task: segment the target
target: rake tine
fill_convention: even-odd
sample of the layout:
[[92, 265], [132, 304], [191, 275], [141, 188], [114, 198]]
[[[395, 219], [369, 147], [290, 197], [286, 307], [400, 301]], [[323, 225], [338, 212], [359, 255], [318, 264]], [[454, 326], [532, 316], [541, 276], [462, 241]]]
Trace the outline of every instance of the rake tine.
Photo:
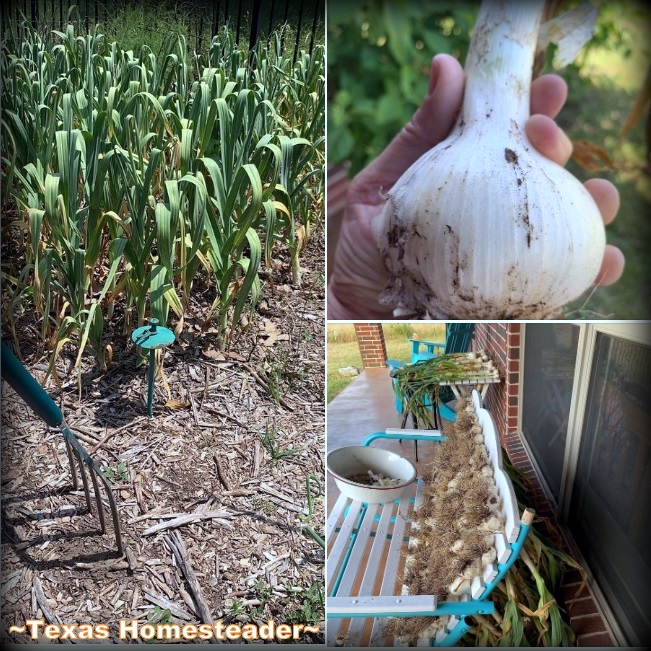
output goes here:
[[80, 473], [82, 480], [85, 497], [89, 514], [93, 513], [88, 482], [87, 476], [84, 467], [83, 459], [78, 449], [74, 448], [74, 452], [79, 462]]
[[104, 535], [106, 532], [106, 526], [104, 514], [104, 509], [100, 493], [96, 474], [91, 465], [90, 472], [91, 478], [93, 485], [95, 495], [95, 499], [102, 532]]
[[72, 477], [73, 489], [78, 491], [79, 485], [77, 475], [76, 468], [73, 457], [72, 450], [70, 443], [67, 437], [64, 437], [69, 464]]
[[94, 477], [97, 476], [105, 487], [106, 494], [108, 499], [112, 517], [117, 550], [120, 555], [124, 555], [117, 507], [112, 490], [108, 481], [99, 470], [94, 462], [89, 457], [90, 463], [94, 473]]
[[[110, 485], [106, 477], [102, 474], [101, 470], [68, 428], [64, 426], [63, 433], [65, 438], [71, 445], [83, 466], [85, 464], [89, 469], [94, 487], [99, 516], [103, 534], [106, 531], [103, 504], [99, 490], [98, 478], [104, 487], [109, 504], [113, 523], [117, 550], [120, 555], [124, 554], [119, 520], [116, 502]], [[87, 487], [87, 479], [82, 466], [82, 475]]]

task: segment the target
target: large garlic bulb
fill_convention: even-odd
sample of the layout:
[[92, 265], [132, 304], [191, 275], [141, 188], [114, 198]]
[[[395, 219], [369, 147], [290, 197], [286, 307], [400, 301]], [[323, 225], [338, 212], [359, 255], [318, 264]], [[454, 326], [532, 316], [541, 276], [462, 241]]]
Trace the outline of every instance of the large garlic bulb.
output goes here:
[[396, 314], [410, 314], [432, 319], [539, 319], [556, 315], [565, 304], [578, 297], [595, 282], [603, 258], [605, 239], [603, 223], [596, 203], [580, 182], [563, 168], [540, 155], [529, 142], [523, 129], [530, 112], [530, 87], [537, 35], [545, 0], [518, 2], [511, 0], [483, 0], [466, 62], [466, 85], [462, 109], [450, 136], [415, 162], [388, 192], [386, 206], [374, 225], [374, 233], [391, 277], [380, 301], [396, 306]]

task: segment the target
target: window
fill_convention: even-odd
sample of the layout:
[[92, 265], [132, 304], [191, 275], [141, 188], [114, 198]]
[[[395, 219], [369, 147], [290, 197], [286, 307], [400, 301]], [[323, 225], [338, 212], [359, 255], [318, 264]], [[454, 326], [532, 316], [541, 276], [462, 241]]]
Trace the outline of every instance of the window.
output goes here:
[[651, 385], [651, 348], [602, 333], [597, 333], [575, 477], [571, 495], [568, 525], [628, 639], [632, 644], [643, 646], [651, 640], [651, 597], [649, 591], [651, 583], [651, 490], [651, 409], [648, 398]]
[[639, 324], [526, 324], [525, 337], [521, 421], [523, 436], [550, 495], [554, 500], [585, 565], [594, 579], [602, 602], [621, 642], [641, 647], [651, 640], [651, 545], [651, 437], [651, 343], [648, 328]]
[[559, 499], [571, 400], [579, 337], [579, 326], [568, 324], [527, 324], [525, 332], [525, 359], [523, 384], [522, 430], [544, 479], [557, 503]]

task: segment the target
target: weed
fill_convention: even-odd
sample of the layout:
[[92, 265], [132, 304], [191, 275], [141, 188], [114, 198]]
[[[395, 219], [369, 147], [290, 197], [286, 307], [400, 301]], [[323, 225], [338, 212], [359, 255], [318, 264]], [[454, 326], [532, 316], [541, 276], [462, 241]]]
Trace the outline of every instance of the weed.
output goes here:
[[313, 583], [310, 587], [306, 589], [300, 586], [288, 586], [288, 591], [294, 593], [295, 599], [288, 597], [285, 603], [291, 603], [296, 607], [288, 609], [285, 620], [290, 624], [296, 623], [313, 624], [318, 623], [323, 619], [324, 613], [324, 594], [322, 587], [319, 583]]
[[276, 403], [278, 403], [282, 392], [282, 369], [276, 364], [274, 364], [267, 374], [267, 379], [269, 390], [269, 392]]
[[241, 615], [245, 613], [244, 603], [241, 600], [234, 598], [231, 603], [229, 611], [229, 614], [233, 616]]
[[312, 341], [313, 337], [313, 335], [311, 331], [303, 329], [301, 329], [300, 333], [300, 337], [301, 341], [308, 342]]
[[272, 591], [271, 587], [266, 583], [262, 581], [258, 580], [254, 582], [253, 587], [259, 600], [261, 601], [263, 605], [266, 603], [271, 595]]
[[[308, 513], [306, 516], [302, 515], [297, 516], [303, 521], [306, 522], [313, 516], [314, 511], [313, 494], [312, 496], [311, 480], [316, 483], [318, 488], [317, 495], [320, 495], [322, 491], [321, 483], [318, 478], [314, 473], [309, 473], [306, 478], [306, 489], [307, 495]], [[314, 529], [314, 528], [309, 525], [305, 527], [305, 533], [312, 538], [325, 550], [325, 540]]]
[[105, 466], [101, 469], [104, 476], [109, 482], [113, 484], [126, 481], [128, 478], [128, 473], [125, 462], [121, 462], [116, 466]]
[[267, 427], [266, 426], [265, 432], [261, 437], [261, 442], [264, 448], [270, 456], [273, 463], [277, 464], [282, 459], [302, 451], [302, 448], [283, 448], [281, 443], [276, 440], [276, 431]]
[[268, 516], [272, 516], [276, 514], [278, 508], [276, 504], [267, 499], [261, 498], [253, 500], [252, 505], [255, 510], [259, 511]]

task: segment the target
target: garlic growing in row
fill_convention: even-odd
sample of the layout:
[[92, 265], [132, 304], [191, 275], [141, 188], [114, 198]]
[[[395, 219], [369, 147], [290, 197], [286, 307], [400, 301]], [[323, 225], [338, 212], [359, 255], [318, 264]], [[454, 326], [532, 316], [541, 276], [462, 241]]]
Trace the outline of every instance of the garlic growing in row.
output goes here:
[[545, 0], [517, 2], [510, 0], [483, 0], [465, 65], [467, 78], [462, 109], [450, 136], [415, 162], [388, 192], [386, 205], [374, 225], [374, 235], [391, 276], [380, 301], [395, 306], [397, 313], [436, 319], [482, 319], [549, 318], [595, 283], [603, 257], [606, 237], [599, 209], [583, 185], [563, 168], [539, 154], [528, 141], [523, 127], [530, 113], [530, 87], [537, 36]]

